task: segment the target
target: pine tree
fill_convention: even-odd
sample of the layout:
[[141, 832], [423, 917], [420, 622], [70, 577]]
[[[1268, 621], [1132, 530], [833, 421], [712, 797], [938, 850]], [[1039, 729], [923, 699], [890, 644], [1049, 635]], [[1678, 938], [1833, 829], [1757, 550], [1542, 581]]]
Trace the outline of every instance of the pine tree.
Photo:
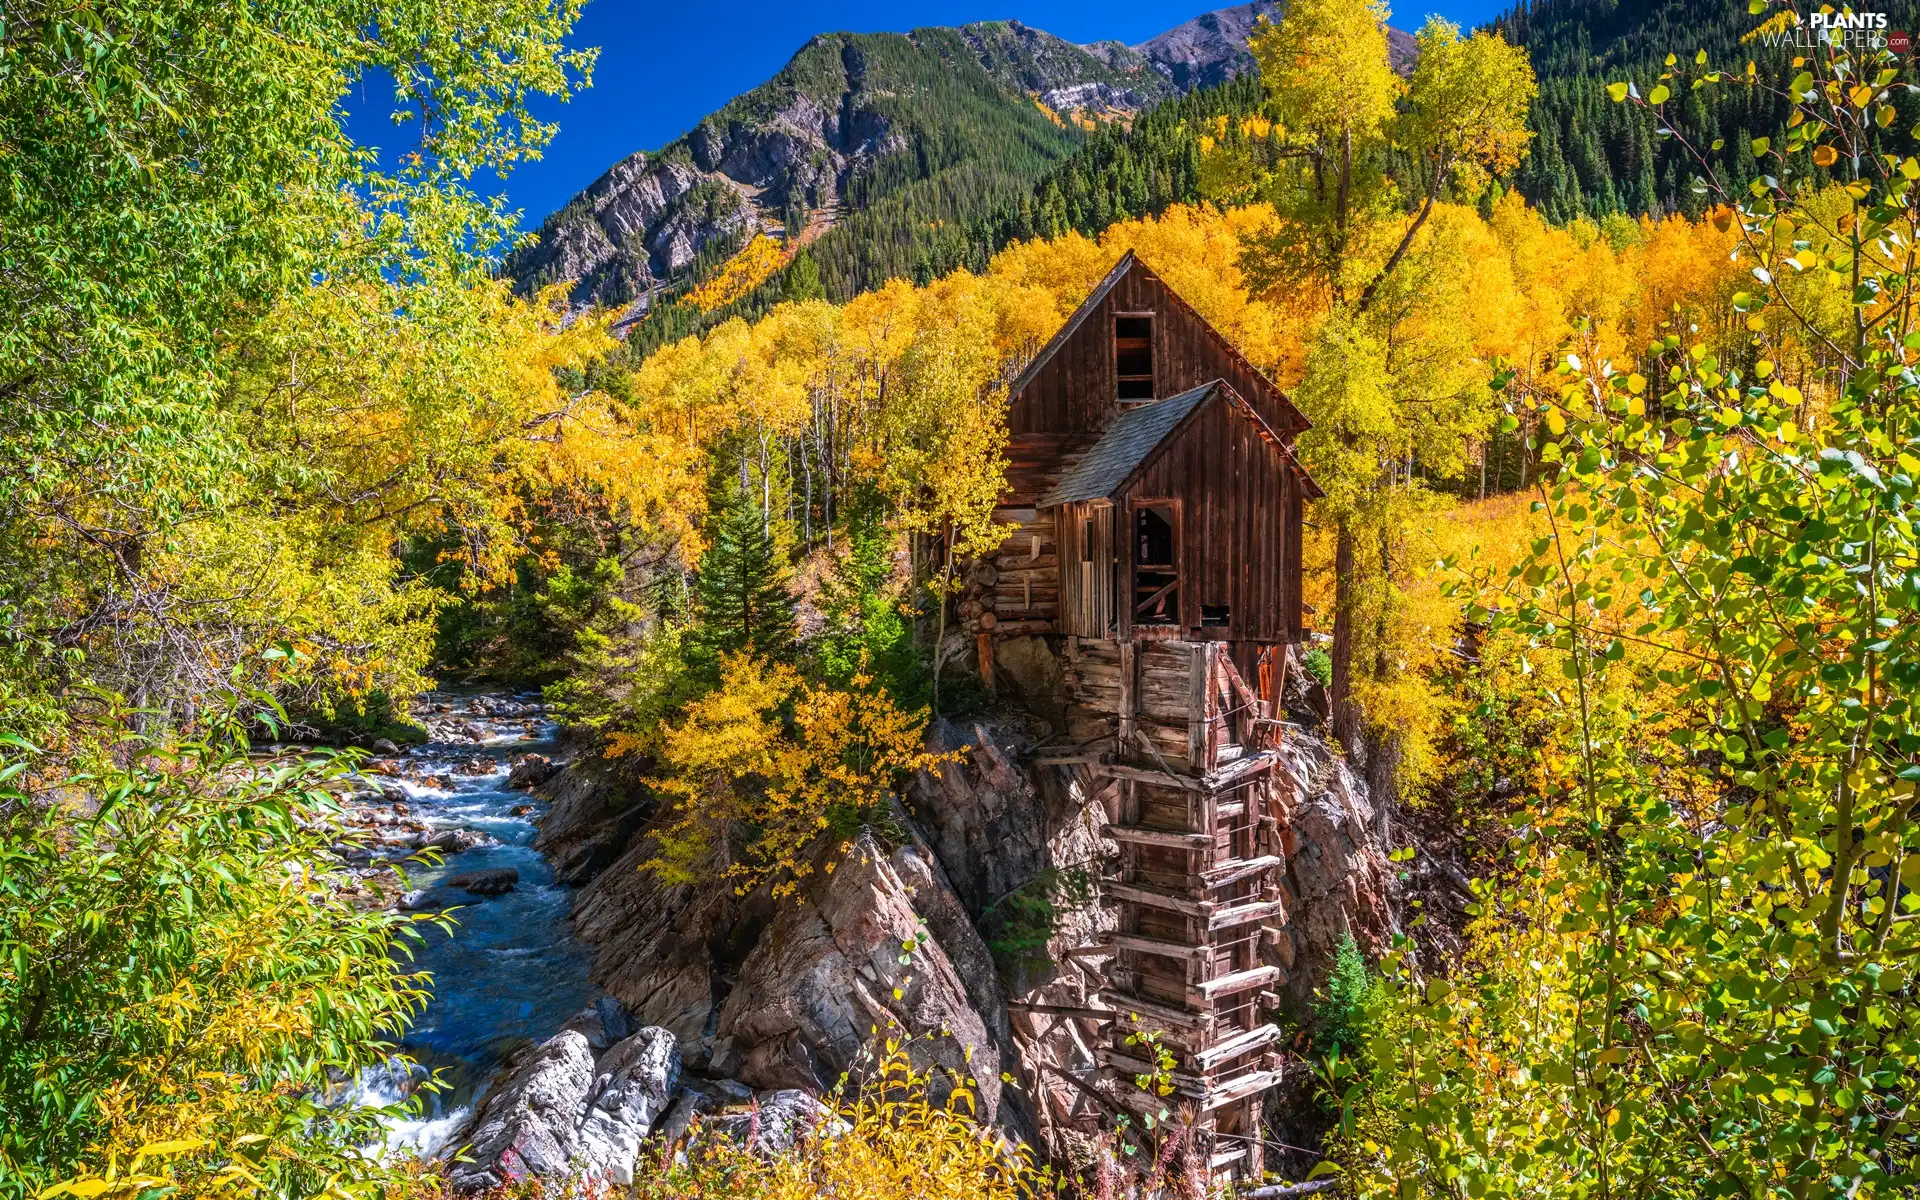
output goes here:
[[717, 487], [709, 529], [710, 543], [700, 561], [696, 584], [697, 642], [711, 653], [732, 653], [750, 649], [763, 656], [780, 659], [791, 654], [796, 631], [795, 600], [789, 585], [791, 572], [761, 510], [747, 490], [736, 485]]
[[818, 265], [809, 248], [803, 246], [797, 253], [785, 272], [784, 285], [784, 299], [792, 301], [804, 301], [822, 298], [825, 294], [822, 286]]

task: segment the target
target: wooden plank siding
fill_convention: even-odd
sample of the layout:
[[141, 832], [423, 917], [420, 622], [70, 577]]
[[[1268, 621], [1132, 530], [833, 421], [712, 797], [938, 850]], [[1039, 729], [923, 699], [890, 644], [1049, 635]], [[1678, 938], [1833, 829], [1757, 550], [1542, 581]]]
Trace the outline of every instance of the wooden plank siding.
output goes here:
[[[1175, 442], [1147, 464], [1118, 507], [1124, 529], [1131, 531], [1137, 506], [1148, 501], [1175, 500], [1181, 527], [1177, 536], [1182, 580], [1179, 621], [1190, 637], [1271, 643], [1297, 640], [1300, 623], [1298, 576], [1287, 565], [1299, 562], [1300, 499], [1297, 480], [1249, 422], [1225, 403], [1214, 402], [1197, 412]], [[1121, 546], [1119, 596], [1133, 595], [1133, 558], [1129, 539]], [[1226, 627], [1202, 627], [1204, 605], [1227, 605], [1230, 619]], [[1121, 605], [1121, 636], [1134, 634], [1131, 605]]]
[[1306, 426], [1305, 420], [1270, 380], [1229, 345], [1224, 336], [1215, 331], [1146, 265], [1136, 259], [1081, 319], [1077, 328], [1036, 370], [1010, 402], [1008, 432], [1017, 443], [1023, 436], [1097, 433], [1109, 424], [1117, 408], [1112, 322], [1119, 315], [1153, 315], [1155, 398], [1163, 398], [1216, 379], [1224, 379], [1253, 406], [1275, 431], [1288, 440]]

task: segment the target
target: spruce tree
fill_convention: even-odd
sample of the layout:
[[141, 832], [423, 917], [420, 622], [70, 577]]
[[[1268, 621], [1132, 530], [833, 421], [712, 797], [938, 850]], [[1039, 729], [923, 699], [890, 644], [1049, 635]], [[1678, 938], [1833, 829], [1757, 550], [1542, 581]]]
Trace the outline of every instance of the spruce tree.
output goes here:
[[731, 484], [716, 489], [709, 526], [709, 545], [699, 563], [695, 592], [698, 643], [712, 653], [733, 653], [749, 649], [768, 658], [785, 658], [791, 653], [796, 631], [795, 600], [789, 586], [791, 572], [759, 506], [746, 488]]

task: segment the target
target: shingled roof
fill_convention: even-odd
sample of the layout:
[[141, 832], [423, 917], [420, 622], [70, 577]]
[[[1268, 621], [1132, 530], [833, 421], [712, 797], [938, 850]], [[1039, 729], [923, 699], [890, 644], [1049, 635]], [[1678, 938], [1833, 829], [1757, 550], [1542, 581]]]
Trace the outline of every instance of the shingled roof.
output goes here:
[[1041, 507], [1110, 497], [1173, 431], [1222, 384], [1217, 380], [1166, 399], [1127, 410], [1119, 419], [1039, 503]]

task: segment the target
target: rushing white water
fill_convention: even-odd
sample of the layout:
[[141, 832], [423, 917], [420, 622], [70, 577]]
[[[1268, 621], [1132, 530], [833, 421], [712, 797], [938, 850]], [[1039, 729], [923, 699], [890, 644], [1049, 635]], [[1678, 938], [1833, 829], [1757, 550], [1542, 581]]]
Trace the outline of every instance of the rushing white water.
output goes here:
[[[432, 1156], [462, 1132], [473, 1105], [508, 1055], [519, 1045], [548, 1038], [595, 994], [588, 980], [589, 953], [568, 934], [569, 895], [543, 856], [532, 848], [537, 817], [545, 805], [505, 786], [513, 759], [527, 753], [553, 754], [556, 729], [533, 696], [443, 691], [425, 697], [423, 717], [433, 740], [403, 752], [391, 771], [362, 771], [370, 782], [403, 790], [411, 817], [427, 821], [437, 829], [472, 829], [488, 834], [495, 843], [449, 855], [438, 866], [412, 865], [407, 872], [409, 889], [435, 889], [456, 875], [484, 868], [513, 868], [520, 876], [511, 893], [487, 898], [459, 893], [450, 935], [423, 924], [425, 944], [416, 951], [412, 966], [432, 974], [432, 998], [401, 1041], [404, 1052], [442, 1079], [444, 1090], [423, 1096], [417, 1116], [392, 1124], [387, 1151]], [[426, 1072], [409, 1075], [387, 1069], [367, 1073], [355, 1090], [360, 1103], [389, 1104], [410, 1095]]]

